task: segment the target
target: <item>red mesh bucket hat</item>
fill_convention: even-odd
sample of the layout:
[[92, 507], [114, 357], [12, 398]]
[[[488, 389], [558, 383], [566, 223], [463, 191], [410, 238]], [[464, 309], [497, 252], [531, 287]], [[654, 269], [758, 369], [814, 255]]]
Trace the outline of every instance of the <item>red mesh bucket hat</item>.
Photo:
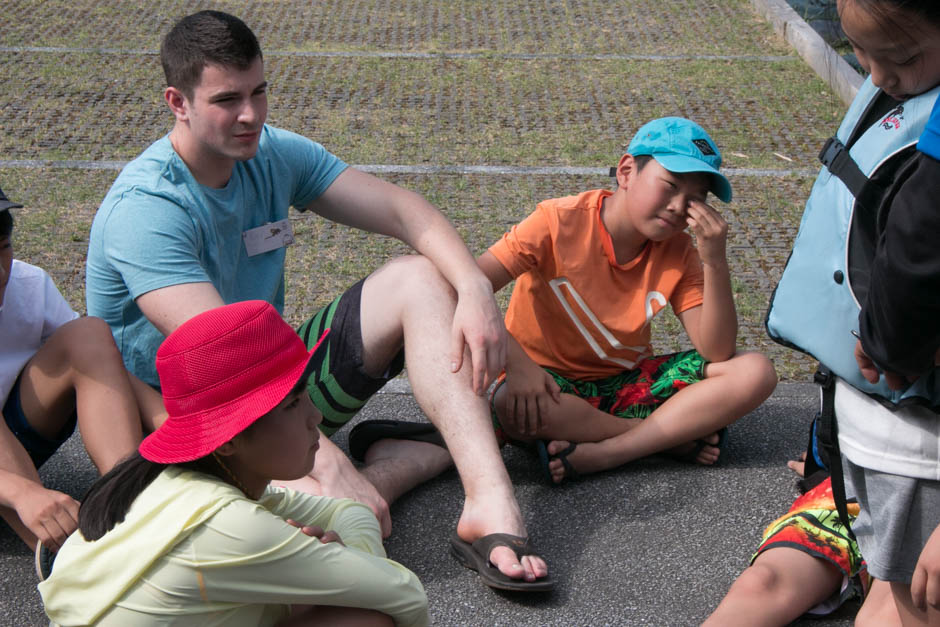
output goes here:
[[308, 352], [304, 343], [271, 305], [263, 301], [244, 301], [203, 312], [184, 323], [166, 338], [157, 352], [156, 364], [168, 419], [141, 443], [138, 450], [143, 457], [153, 462], [166, 464], [189, 461], [208, 455], [275, 407], [300, 380], [311, 358], [320, 346], [328, 331], [323, 334], [316, 346]]

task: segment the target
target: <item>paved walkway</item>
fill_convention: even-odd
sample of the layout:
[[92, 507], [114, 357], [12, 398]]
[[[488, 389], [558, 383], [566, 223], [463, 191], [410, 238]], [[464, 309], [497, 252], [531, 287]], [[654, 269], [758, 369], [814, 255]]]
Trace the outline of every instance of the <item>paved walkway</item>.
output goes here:
[[[491, 592], [448, 556], [446, 542], [460, 510], [460, 484], [452, 472], [396, 504], [389, 553], [417, 571], [428, 589], [435, 625], [692, 625], [708, 614], [743, 567], [764, 525], [784, 511], [797, 493], [784, 461], [798, 453], [814, 408], [810, 361], [769, 343], [760, 324], [769, 294], [784, 264], [817, 165], [814, 155], [845, 109], [840, 97], [795, 52], [790, 22], [790, 44], [770, 25], [778, 0], [634, 0], [628, 3], [500, 0], [295, 1], [227, 2], [219, 6], [243, 17], [261, 38], [271, 90], [270, 122], [315, 138], [345, 159], [425, 194], [445, 211], [478, 253], [542, 199], [609, 184], [606, 174], [640, 123], [665, 114], [693, 117], [709, 130], [723, 149], [736, 200], [720, 207], [731, 225], [730, 255], [744, 347], [770, 353], [785, 381], [771, 400], [734, 428], [724, 464], [710, 470], [654, 459], [558, 489], [543, 484], [533, 461], [515, 449], [505, 453], [535, 540], [549, 559], [559, 585], [552, 595], [523, 598]], [[169, 128], [170, 120], [161, 102], [162, 78], [155, 55], [161, 34], [193, 5], [179, 0], [154, 4], [8, 0], [0, 9], [4, 29], [0, 47], [0, 180], [6, 193], [28, 206], [17, 213], [17, 256], [47, 268], [76, 309], [84, 309], [83, 266], [89, 221], [119, 167]], [[287, 316], [294, 321], [388, 257], [403, 251], [397, 244], [297, 214], [294, 225], [298, 243], [289, 254]], [[29, 557], [9, 530], [0, 528], [0, 624], [23, 626], [43, 622]], [[45, 481], [78, 497], [95, 477], [77, 437], [42, 470]], [[362, 418], [394, 416], [422, 420], [410, 394], [400, 385], [370, 402]], [[675, 320], [664, 317], [655, 324], [657, 349], [672, 350], [685, 342]], [[850, 625], [848, 612], [815, 625]]]

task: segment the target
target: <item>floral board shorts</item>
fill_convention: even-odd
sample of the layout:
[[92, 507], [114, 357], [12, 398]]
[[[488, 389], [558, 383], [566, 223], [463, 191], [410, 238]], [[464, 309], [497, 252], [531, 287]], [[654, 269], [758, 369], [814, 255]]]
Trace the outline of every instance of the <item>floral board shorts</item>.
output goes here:
[[[601, 411], [623, 418], [646, 418], [660, 405], [686, 386], [704, 379], [704, 370], [707, 363], [695, 349], [671, 354], [651, 357], [639, 362], [635, 368], [607, 378], [589, 381], [568, 379], [549, 369], [545, 368], [559, 386], [561, 392], [582, 398]], [[494, 387], [491, 397], [491, 406], [493, 423], [500, 441], [507, 440], [497, 417], [494, 404], [496, 392], [505, 382], [505, 372]]]
[[[829, 477], [795, 500], [789, 511], [769, 525], [764, 532], [762, 542], [752, 557], [751, 563], [766, 550], [779, 547], [787, 547], [796, 549], [832, 564], [843, 573], [843, 585], [838, 593], [808, 613], [817, 615], [830, 613], [849, 600], [863, 598], [868, 586], [866, 565], [855, 540], [850, 537], [838, 514], [834, 501]], [[847, 503], [847, 509], [851, 525], [858, 515], [859, 507], [857, 503]]]

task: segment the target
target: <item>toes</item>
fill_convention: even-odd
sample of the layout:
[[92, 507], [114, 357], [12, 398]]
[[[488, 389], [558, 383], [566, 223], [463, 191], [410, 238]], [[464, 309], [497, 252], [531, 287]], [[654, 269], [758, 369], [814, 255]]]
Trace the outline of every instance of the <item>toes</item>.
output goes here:
[[549, 442], [547, 446], [547, 450], [550, 455], [555, 455], [564, 450], [570, 445], [570, 442], [561, 440], [554, 440]]
[[548, 569], [547, 566], [542, 558], [534, 555], [527, 555], [523, 557], [521, 562], [525, 572], [525, 579], [528, 581], [533, 581], [539, 578], [545, 577], [548, 573]]
[[712, 465], [717, 462], [720, 456], [720, 449], [712, 446], [705, 446], [698, 454], [696, 461], [702, 465]]
[[504, 545], [493, 549], [490, 554], [489, 561], [501, 572], [505, 575], [512, 578], [523, 578], [527, 575], [526, 570], [523, 566], [517, 559], [514, 552]]
[[552, 476], [553, 483], [559, 483], [565, 478], [565, 469], [563, 463], [558, 459], [554, 459], [549, 462], [549, 470]]

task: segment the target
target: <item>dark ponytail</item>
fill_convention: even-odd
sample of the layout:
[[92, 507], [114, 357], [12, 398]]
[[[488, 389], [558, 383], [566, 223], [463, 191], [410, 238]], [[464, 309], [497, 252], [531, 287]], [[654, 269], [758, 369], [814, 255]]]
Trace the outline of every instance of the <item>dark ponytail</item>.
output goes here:
[[[124, 521], [127, 512], [137, 497], [168, 465], [151, 462], [135, 451], [132, 455], [120, 462], [93, 484], [83, 499], [79, 511], [79, 530], [87, 541], [98, 540], [116, 525]], [[232, 483], [217, 461], [210, 455], [191, 461], [173, 464], [185, 469], [210, 475], [228, 483]]]
[[136, 450], [132, 455], [119, 463], [93, 484], [82, 501], [78, 519], [79, 529], [86, 540], [91, 541], [97, 540], [119, 523], [123, 521], [129, 508], [140, 493], [165, 469], [166, 465], [155, 463], [145, 459]]

